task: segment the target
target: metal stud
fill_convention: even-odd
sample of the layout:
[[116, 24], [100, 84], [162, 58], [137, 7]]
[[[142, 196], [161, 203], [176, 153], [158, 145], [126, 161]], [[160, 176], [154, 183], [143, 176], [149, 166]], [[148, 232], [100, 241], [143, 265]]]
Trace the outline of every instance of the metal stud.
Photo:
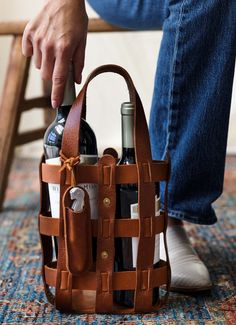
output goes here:
[[107, 259], [109, 255], [107, 251], [102, 251], [101, 255], [102, 259]]
[[103, 201], [104, 206], [109, 207], [111, 203], [111, 200], [108, 198], [104, 198]]

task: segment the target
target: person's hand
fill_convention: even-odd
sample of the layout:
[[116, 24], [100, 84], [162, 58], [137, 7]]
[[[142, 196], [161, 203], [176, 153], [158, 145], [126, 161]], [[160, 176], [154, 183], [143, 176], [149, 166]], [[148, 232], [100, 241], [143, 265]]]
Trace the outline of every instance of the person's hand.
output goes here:
[[28, 23], [23, 34], [22, 49], [23, 54], [28, 57], [33, 55], [36, 68], [41, 70], [42, 79], [47, 80], [52, 80], [52, 96], [51, 94], [52, 106], [55, 108], [61, 104], [63, 98], [65, 85], [68, 73], [69, 66], [71, 59], [74, 63], [75, 68], [75, 81], [80, 84], [84, 63], [85, 49], [86, 43], [88, 19], [85, 8], [84, 0], [46, 0], [42, 9], [35, 18]]

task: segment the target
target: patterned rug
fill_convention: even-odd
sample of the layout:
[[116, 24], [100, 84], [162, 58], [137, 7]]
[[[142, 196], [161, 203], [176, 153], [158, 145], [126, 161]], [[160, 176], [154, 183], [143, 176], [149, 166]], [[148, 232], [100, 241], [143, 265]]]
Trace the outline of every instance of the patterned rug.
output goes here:
[[228, 157], [227, 162], [224, 193], [215, 205], [219, 220], [214, 226], [198, 226], [189, 224], [187, 228], [190, 237], [197, 251], [208, 267], [214, 284], [212, 292], [207, 294], [188, 295], [171, 293], [168, 306], [157, 313], [141, 315], [70, 315], [61, 313], [48, 303], [44, 294], [40, 271], [41, 261], [39, 240], [37, 226], [37, 216], [39, 197], [37, 175], [37, 160], [15, 160], [10, 178], [10, 182], [4, 207], [4, 211], [0, 214], [1, 223], [0, 232], [0, 324], [7, 324], [130, 324], [211, 324], [236, 324], [236, 157]]

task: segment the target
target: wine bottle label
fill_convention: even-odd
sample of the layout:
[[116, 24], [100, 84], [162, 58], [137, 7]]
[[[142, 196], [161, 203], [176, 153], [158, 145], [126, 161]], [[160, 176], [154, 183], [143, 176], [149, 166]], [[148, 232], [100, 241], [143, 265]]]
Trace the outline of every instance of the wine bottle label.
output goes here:
[[[156, 264], [160, 259], [160, 236], [158, 233], [155, 237], [155, 243], [154, 256], [154, 260], [153, 264]], [[132, 253], [133, 263], [133, 267], [136, 267], [137, 262], [138, 244], [138, 239], [137, 237], [133, 237], [132, 240]], [[138, 219], [138, 203], [134, 204], [131, 204], [130, 207], [131, 212], [130, 210], [131, 219]], [[160, 215], [160, 201], [159, 197], [155, 196], [155, 217], [161, 216]]]
[[[91, 219], [97, 219], [98, 217], [98, 186], [97, 184], [89, 183], [79, 183], [81, 184], [77, 184], [86, 190], [89, 196], [90, 206], [90, 211]], [[94, 165], [97, 163], [98, 157], [95, 155], [81, 155], [80, 158], [80, 164]]]
[[90, 206], [90, 211], [91, 219], [97, 219], [98, 217], [98, 188], [97, 184], [81, 183], [79, 184], [77, 184], [86, 190], [89, 196]]
[[[59, 184], [49, 184], [48, 183], [50, 204], [52, 217], [57, 218], [61, 217], [60, 216], [60, 188]], [[78, 185], [85, 189], [89, 195], [90, 205], [91, 219], [97, 219], [98, 197], [98, 185], [96, 184], [82, 183], [78, 184]], [[95, 155], [81, 155], [80, 158], [80, 164], [96, 164], [97, 162], [98, 157]], [[60, 157], [58, 157], [54, 158], [46, 159], [46, 164], [57, 165], [61, 165]]]
[[[48, 185], [49, 193], [50, 206], [51, 210], [51, 214], [53, 218], [59, 218], [60, 216], [60, 188], [59, 184], [53, 184], [49, 183]], [[46, 159], [46, 164], [53, 165], [61, 165], [60, 157], [58, 157], [54, 158]]]

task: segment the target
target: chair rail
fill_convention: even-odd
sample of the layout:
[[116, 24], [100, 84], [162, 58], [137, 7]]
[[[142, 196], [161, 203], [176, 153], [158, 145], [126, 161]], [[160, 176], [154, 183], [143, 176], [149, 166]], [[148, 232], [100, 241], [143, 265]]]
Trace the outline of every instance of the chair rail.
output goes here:
[[[130, 30], [118, 27], [110, 24], [99, 18], [91, 18], [93, 19], [89, 19], [88, 30], [88, 31], [93, 33], [106, 32], [131, 31]], [[11, 35], [15, 35], [15, 36], [23, 34], [27, 21], [8, 21], [4, 22], [0, 22], [0, 35], [4, 36]]]

